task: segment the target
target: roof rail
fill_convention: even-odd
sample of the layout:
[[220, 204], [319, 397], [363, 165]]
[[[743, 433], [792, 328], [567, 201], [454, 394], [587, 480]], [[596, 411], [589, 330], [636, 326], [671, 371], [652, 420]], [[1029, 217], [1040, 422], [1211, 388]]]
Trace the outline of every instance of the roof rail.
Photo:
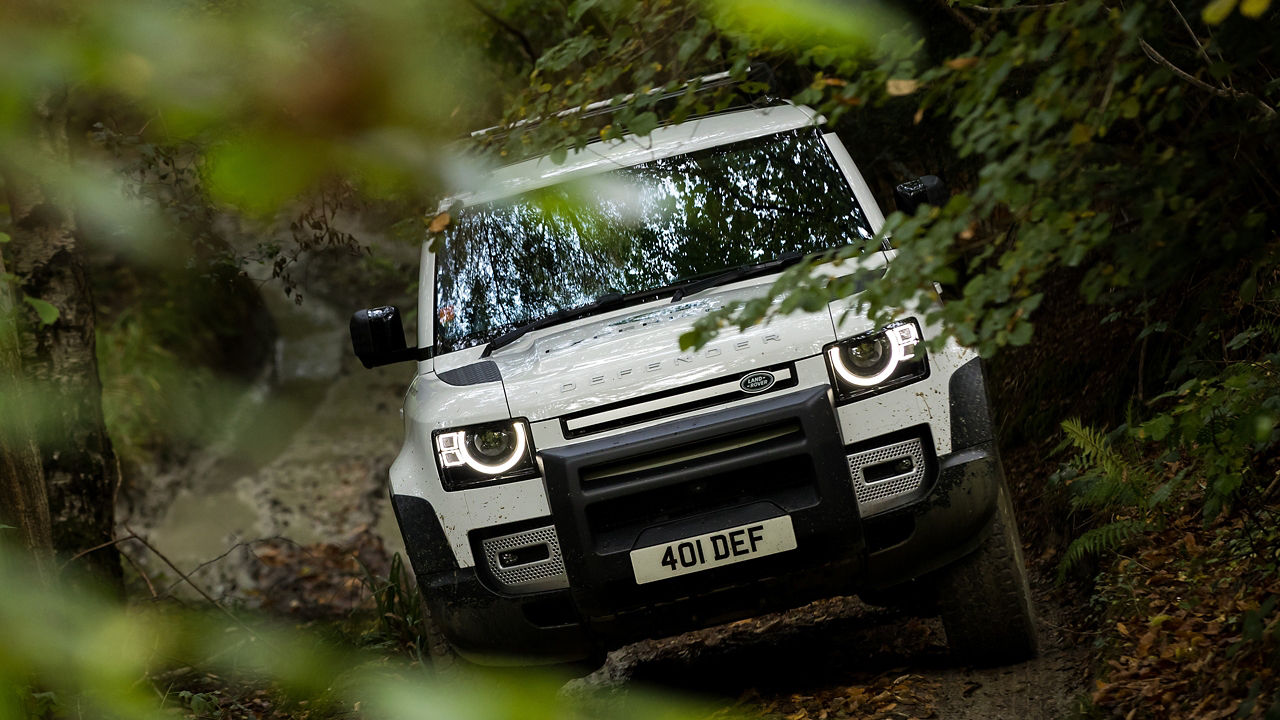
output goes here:
[[[733, 85], [743, 82], [751, 81], [755, 76], [761, 76], [772, 91], [774, 83], [773, 70], [763, 63], [751, 63], [743, 80], [735, 80], [730, 71], [724, 71], [688, 80], [673, 90], [665, 91], [661, 88], [650, 89], [646, 94], [652, 96], [657, 96], [656, 102], [678, 97], [691, 91], [696, 93]], [[614, 99], [595, 101], [582, 106], [571, 108], [554, 113], [550, 118], [574, 116], [585, 118], [614, 113], [623, 107], [624, 103], [636, 98], [636, 92], [625, 95], [621, 103], [615, 104]], [[535, 127], [549, 118], [535, 118], [518, 121], [507, 125], [497, 125], [471, 132], [470, 137], [474, 139], [491, 135], [500, 136], [520, 128]], [[766, 92], [765, 99], [772, 98], [770, 94]]]

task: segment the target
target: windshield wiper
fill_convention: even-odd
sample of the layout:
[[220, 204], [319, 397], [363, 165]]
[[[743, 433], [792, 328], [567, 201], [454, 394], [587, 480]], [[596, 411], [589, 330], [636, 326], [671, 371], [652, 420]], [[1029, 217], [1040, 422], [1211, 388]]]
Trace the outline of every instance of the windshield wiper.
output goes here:
[[630, 298], [618, 293], [607, 293], [598, 297], [592, 302], [581, 306], [563, 309], [541, 318], [521, 325], [493, 339], [481, 353], [481, 357], [488, 357], [491, 353], [516, 341], [527, 333], [559, 323], [618, 308], [627, 304]]
[[694, 280], [676, 289], [670, 302], [674, 303], [709, 288], [768, 273], [793, 264], [804, 257], [803, 253], [793, 251], [781, 254], [776, 259], [754, 264], [745, 264], [698, 280]]

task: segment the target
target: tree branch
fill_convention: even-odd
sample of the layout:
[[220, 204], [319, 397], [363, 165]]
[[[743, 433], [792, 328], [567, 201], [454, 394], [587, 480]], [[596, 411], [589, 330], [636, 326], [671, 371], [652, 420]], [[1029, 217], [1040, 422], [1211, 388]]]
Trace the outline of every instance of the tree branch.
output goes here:
[[520, 44], [523, 53], [531, 63], [536, 63], [538, 56], [527, 37], [518, 29], [494, 13], [483, 6], [476, 0], [468, 0], [468, 2], [475, 10], [505, 31], [515, 37]]
[[967, 29], [972, 34], [981, 35], [981, 30], [975, 21], [949, 2], [949, 0], [937, 0], [938, 5], [943, 9], [955, 20]]
[[1191, 27], [1183, 14], [1177, 6], [1174, 0], [1168, 0], [1170, 5], [1179, 18], [1195, 44], [1197, 49], [1207, 65], [1213, 65], [1202, 44]]
[[1195, 77], [1181, 69], [1165, 58], [1143, 39], [1139, 38], [1139, 43], [1143, 50], [1152, 61], [1163, 66], [1188, 83], [1200, 89], [1220, 97], [1226, 97], [1238, 99], [1252, 99], [1267, 117], [1275, 117], [1276, 110], [1252, 94], [1230, 89], [1213, 86]]
[[965, 5], [964, 9], [972, 10], [987, 14], [1001, 14], [1028, 10], [1045, 9], [1068, 4], [1064, 1], [1051, 3], [1018, 5], [1010, 7], [990, 7], [975, 5]]

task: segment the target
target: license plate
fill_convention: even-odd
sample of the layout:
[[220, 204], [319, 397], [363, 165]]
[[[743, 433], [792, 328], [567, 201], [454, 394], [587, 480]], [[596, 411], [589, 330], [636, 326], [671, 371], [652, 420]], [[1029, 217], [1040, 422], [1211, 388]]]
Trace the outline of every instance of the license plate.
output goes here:
[[795, 549], [797, 545], [790, 516], [782, 516], [659, 545], [638, 549], [631, 552], [630, 557], [637, 585], [653, 582]]

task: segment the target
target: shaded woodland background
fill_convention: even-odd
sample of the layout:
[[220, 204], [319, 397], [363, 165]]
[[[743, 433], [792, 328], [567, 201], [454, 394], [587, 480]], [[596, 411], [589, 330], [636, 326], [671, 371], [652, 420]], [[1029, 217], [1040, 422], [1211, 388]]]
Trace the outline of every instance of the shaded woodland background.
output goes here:
[[[1, 628], [27, 639], [0, 647], [0, 686], [30, 689], [0, 700], [0, 715], [69, 714], [75, 697], [110, 715], [156, 710], [156, 698], [127, 689], [148, 671], [150, 643], [201, 637], [198, 631], [159, 631], [149, 615], [64, 603], [95, 585], [123, 601], [129, 568], [116, 551], [115, 503], [133, 475], [159, 463], [177, 467], [210, 437], [265, 360], [275, 330], [245, 269], [267, 268], [294, 302], [307, 302], [297, 258], [341, 250], [371, 273], [379, 268], [369, 237], [423, 241], [443, 191], [477, 181], [482, 164], [566, 150], [769, 96], [816, 106], [845, 141], [886, 209], [893, 184], [926, 172], [944, 176], [954, 193], [946, 206], [890, 217], [886, 230], [901, 251], [893, 272], [863, 295], [869, 313], [885, 322], [903, 301], [939, 282], [948, 292], [930, 315], [993, 360], [1004, 441], [1031, 555], [1079, 600], [1097, 661], [1087, 713], [1141, 717], [1280, 716], [1277, 531], [1280, 311], [1276, 266], [1280, 191], [1278, 11], [1266, 0], [1008, 3], [997, 5], [923, 0], [901, 3], [607, 0], [344, 3], [338, 0], [282, 3], [114, 0], [88, 4], [18, 0], [0, 8], [0, 515], [7, 546]], [[771, 291], [784, 310], [819, 307], [850, 288], [809, 278], [804, 264], [789, 271]], [[771, 297], [704, 319], [685, 345], [766, 318]], [[104, 648], [134, 648], [126, 663], [109, 654], [78, 659], [83, 675], [57, 670], [96, 631]], [[744, 82], [729, 88], [685, 93], [686, 80], [727, 69]], [[613, 97], [611, 114], [555, 113]], [[87, 611], [116, 618], [97, 631], [83, 629]], [[496, 125], [515, 128], [464, 142], [467, 130]], [[58, 703], [38, 702], [53, 687]]]

